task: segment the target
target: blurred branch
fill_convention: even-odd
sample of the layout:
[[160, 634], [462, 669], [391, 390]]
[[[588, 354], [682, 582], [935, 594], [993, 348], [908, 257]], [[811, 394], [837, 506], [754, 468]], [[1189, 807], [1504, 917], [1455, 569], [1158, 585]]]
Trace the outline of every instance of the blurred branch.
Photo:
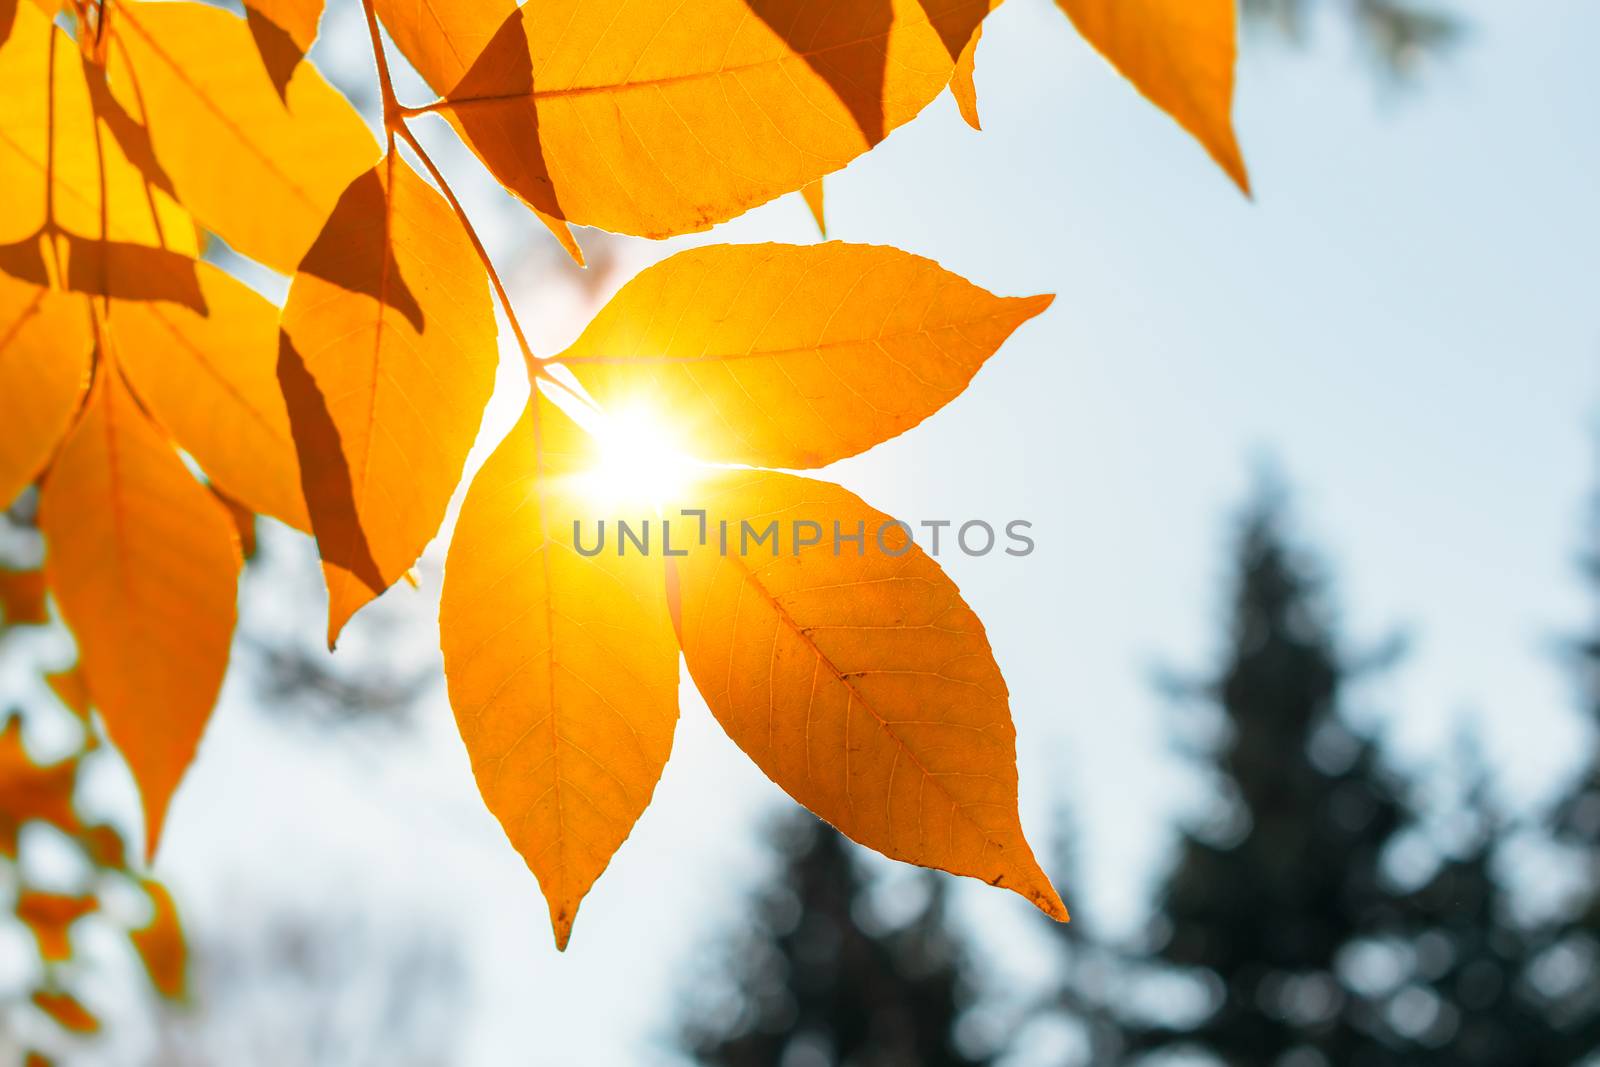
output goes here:
[[1435, 5], [1412, 0], [1242, 0], [1245, 17], [1273, 29], [1290, 42], [1302, 45], [1309, 37], [1312, 18], [1319, 11], [1336, 6], [1338, 16], [1346, 22], [1370, 58], [1375, 72], [1392, 82], [1405, 83], [1414, 79], [1428, 61], [1443, 56], [1458, 44], [1466, 28], [1460, 17]]

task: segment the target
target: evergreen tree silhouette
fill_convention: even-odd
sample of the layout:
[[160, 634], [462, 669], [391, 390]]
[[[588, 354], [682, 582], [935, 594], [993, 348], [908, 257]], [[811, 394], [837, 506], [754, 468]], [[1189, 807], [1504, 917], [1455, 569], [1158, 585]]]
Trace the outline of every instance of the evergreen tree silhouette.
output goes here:
[[982, 1067], [989, 1059], [958, 1046], [956, 1025], [973, 992], [964, 953], [947, 920], [945, 879], [935, 874], [916, 875], [926, 896], [911, 920], [891, 927], [875, 914], [854, 844], [808, 814], [800, 812], [776, 825], [770, 838], [784, 865], [774, 881], [757, 891], [749, 927], [730, 942], [722, 1001], [695, 1012], [681, 1040], [693, 1061], [713, 1067]]
[[[1509, 892], [1495, 866], [1506, 836], [1504, 819], [1491, 800], [1484, 770], [1472, 755], [1456, 765], [1469, 784], [1455, 804], [1427, 813], [1416, 809], [1416, 786], [1383, 763], [1376, 743], [1350, 726], [1342, 712], [1347, 687], [1363, 668], [1344, 656], [1315, 572], [1284, 535], [1282, 494], [1262, 489], [1241, 525], [1228, 647], [1217, 675], [1195, 693], [1217, 712], [1219, 740], [1203, 756], [1228, 802], [1226, 816], [1183, 828], [1175, 861], [1161, 888], [1146, 955], [1125, 961], [1129, 970], [1183, 976], [1203, 992], [1204, 1008], [1183, 1014], [1160, 1008], [1122, 1023], [1128, 1059], [1179, 1048], [1234, 1067], [1488, 1067], [1492, 1065], [1575, 1067], [1578, 1061], [1535, 981], [1533, 938], [1513, 918]], [[1421, 874], [1407, 881], [1390, 862], [1402, 837], [1427, 847]]]
[[[1578, 643], [1575, 650], [1581, 696], [1591, 721], [1590, 737], [1591, 753], [1586, 765], [1555, 806], [1550, 828], [1553, 837], [1576, 859], [1581, 877], [1579, 893], [1559, 923], [1538, 973], [1555, 1017], [1569, 1035], [1567, 1050], [1570, 1062], [1600, 1062], [1600, 981], [1593, 977], [1600, 972], [1600, 622], [1596, 623], [1593, 634]], [[1584, 562], [1584, 573], [1592, 590], [1600, 594], [1600, 499], [1591, 507], [1591, 546]]]
[[1264, 488], [1246, 514], [1239, 542], [1229, 647], [1219, 674], [1196, 693], [1219, 712], [1221, 738], [1209, 755], [1220, 789], [1230, 802], [1225, 817], [1182, 829], [1177, 858], [1163, 886], [1151, 939], [1157, 961], [1201, 977], [1211, 1009], [1189, 1024], [1132, 1025], [1128, 1043], [1136, 1051], [1191, 1045], [1239, 1067], [1302, 1061], [1356, 1067], [1402, 1062], [1378, 1035], [1377, 1008], [1339, 980], [1340, 956], [1350, 944], [1393, 928], [1399, 918], [1381, 882], [1382, 853], [1408, 820], [1397, 786], [1380, 766], [1375, 747], [1344, 722], [1339, 705], [1349, 676], [1316, 577], [1284, 540], [1281, 493]]
[[1466, 746], [1457, 766], [1466, 783], [1465, 795], [1450, 811], [1460, 838], [1423, 883], [1402, 896], [1404, 938], [1400, 946], [1410, 966], [1409, 979], [1392, 994], [1384, 1020], [1397, 1038], [1407, 1044], [1407, 1061], [1423, 1067], [1496, 1067], [1513, 1063], [1533, 1067], [1567, 1067], [1576, 1063], [1553, 1007], [1530, 978], [1538, 952], [1539, 933], [1518, 924], [1513, 913], [1511, 892], [1496, 867], [1507, 834], [1506, 820], [1490, 796], [1487, 771], [1475, 746]]

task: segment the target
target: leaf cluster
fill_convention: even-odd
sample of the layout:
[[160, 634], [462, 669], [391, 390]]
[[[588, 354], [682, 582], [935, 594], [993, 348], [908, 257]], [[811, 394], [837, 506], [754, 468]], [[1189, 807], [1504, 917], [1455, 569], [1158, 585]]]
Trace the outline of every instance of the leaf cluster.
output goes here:
[[[574, 225], [657, 239], [704, 229], [795, 190], [822, 216], [822, 181], [911, 120], [948, 86], [974, 127], [978, 32], [996, 0], [696, 0], [676, 5], [643, 0], [362, 0], [383, 111], [379, 138], [306, 57], [322, 16], [320, 0], [248, 0], [244, 17], [188, 0], [0, 0], [0, 478], [0, 502], [39, 484], [48, 589], [79, 645], [84, 703], [96, 708], [142, 790], [147, 855], [201, 740], [229, 660], [238, 579], [252, 515], [266, 515], [316, 537], [329, 593], [329, 646], [355, 612], [402, 578], [440, 528], [495, 385], [499, 306], [529, 373], [528, 410], [470, 484], [449, 550], [439, 625], [450, 698], [484, 798], [543, 885], [558, 943], [565, 946], [578, 905], [649, 801], [673, 742], [680, 655], [712, 712], [743, 750], [790, 794], [851, 837], [895, 858], [985, 879], [1066, 918], [1021, 832], [1009, 697], [980, 622], [936, 562], [905, 541], [840, 555], [824, 543], [770, 558], [727, 556], [701, 545], [683, 559], [577, 553], [572, 524], [597, 510], [583, 483], [600, 459], [607, 421], [637, 402], [668, 413], [697, 469], [692, 494], [673, 502], [731, 522], [778, 519], [880, 526], [889, 519], [840, 486], [802, 475], [909, 430], [953, 400], [1014, 330], [1049, 306], [1049, 296], [1001, 298], [908, 251], [860, 245], [714, 245], [675, 255], [628, 282], [566, 352], [536, 356], [469, 217], [412, 129], [437, 115], [580, 263]], [[1077, 29], [1147, 96], [1195, 135], [1241, 189], [1250, 186], [1230, 122], [1236, 25], [1232, 0], [1060, 0]], [[204, 258], [213, 240], [291, 280], [281, 307]], [[396, 98], [382, 31], [438, 96], [411, 106]]]

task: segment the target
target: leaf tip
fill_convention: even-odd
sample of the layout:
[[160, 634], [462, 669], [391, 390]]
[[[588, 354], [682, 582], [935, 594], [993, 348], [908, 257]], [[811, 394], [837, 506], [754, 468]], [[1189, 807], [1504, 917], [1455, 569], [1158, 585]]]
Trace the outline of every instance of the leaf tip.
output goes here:
[[144, 804], [145, 825], [144, 844], [144, 859], [146, 867], [153, 866], [162, 835], [167, 805], [166, 800], [147, 800]]
[[1239, 189], [1247, 200], [1254, 201], [1253, 186], [1247, 165], [1235, 136], [1230, 129], [1224, 141], [1212, 153], [1216, 161]]
[[1033, 902], [1044, 914], [1056, 921], [1063, 923], [1070, 923], [1070, 915], [1064, 903], [1058, 894], [1052, 889], [1050, 897], [1046, 899], [1037, 899]]
[[1056, 294], [1050, 293], [1014, 298], [1022, 313], [1018, 320], [1019, 324], [1031, 320], [1044, 312], [1052, 306], [1056, 298]]
[[549, 911], [556, 948], [560, 952], [565, 952], [569, 943], [576, 914], [576, 906], [570, 906], [564, 901], [550, 900]]
[[1005, 886], [1025, 898], [1049, 918], [1062, 923], [1070, 921], [1070, 916], [1061, 896], [1037, 862], [1030, 854], [1027, 858], [1027, 862], [1023, 880], [1013, 885], [998, 881], [992, 884]]
[[326, 641], [327, 649], [331, 653], [336, 650], [337, 641], [350, 617], [349, 613], [338, 613], [330, 604]]
[[823, 179], [819, 178], [802, 187], [801, 194], [812, 216], [820, 234], [826, 241], [828, 234], [825, 212]]

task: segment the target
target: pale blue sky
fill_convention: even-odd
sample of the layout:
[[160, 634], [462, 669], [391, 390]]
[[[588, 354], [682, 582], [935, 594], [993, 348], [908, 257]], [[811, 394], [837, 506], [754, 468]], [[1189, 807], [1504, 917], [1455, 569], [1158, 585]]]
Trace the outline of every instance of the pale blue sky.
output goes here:
[[[1376, 642], [1397, 624], [1415, 628], [1415, 651], [1390, 679], [1362, 691], [1358, 713], [1394, 736], [1400, 758], [1425, 763], [1468, 721], [1481, 728], [1511, 797], [1532, 804], [1571, 766], [1583, 738], [1550, 644], [1582, 623], [1588, 605], [1571, 567], [1594, 469], [1589, 428], [1600, 391], [1600, 215], [1593, 202], [1600, 162], [1593, 41], [1600, 40], [1600, 7], [1585, 0], [1460, 3], [1473, 31], [1456, 56], [1403, 99], [1376, 92], [1347, 37], [1329, 26], [1305, 55], [1252, 41], [1241, 69], [1238, 121], [1258, 200], [1246, 203], [1194, 144], [1100, 63], [1045, 0], [1011, 0], [992, 19], [977, 62], [983, 134], [965, 128], [948, 97], [827, 184], [832, 236], [917, 251], [1001, 294], [1059, 293], [1053, 309], [1021, 330], [954, 405], [915, 431], [832, 472], [879, 508], [910, 518], [1032, 519], [1040, 545], [1033, 557], [944, 560], [987, 626], [1014, 695], [1026, 826], [1041, 851], [1062, 831], [1055, 806], [1072, 804], [1081, 884], [1067, 887], [1079, 918], [1117, 930], [1134, 920], [1173, 816], [1201, 797], [1169, 749], [1170, 713], [1148, 683], [1156, 663], [1203, 667], [1217, 640], [1229, 516], [1247, 490], [1253, 458], [1271, 453], [1296, 489], [1297, 516], [1337, 575], [1337, 599], [1353, 639]], [[716, 934], [765, 861], [750, 828], [785, 799], [725, 740], [687, 686], [678, 745], [651, 809], [583, 909], [569, 952], [554, 953], [537, 887], [478, 800], [440, 688], [422, 705], [420, 738], [347, 747], [261, 724], [236, 678], [191, 778], [176, 800], [160, 865], [198, 925], [225, 924], [259, 900], [364, 910], [460, 929], [476, 973], [467, 1065], [551, 1064], [620, 1067], [652, 1063], [699, 946]], [[541, 348], [554, 351], [582, 326], [575, 290], [515, 265], [525, 242], [548, 240], [481, 180], [462, 178]], [[1022, 983], [1042, 965], [1026, 903], [975, 885], [960, 900], [998, 983]], [[638, 264], [698, 241], [816, 240], [803, 204], [792, 196], [691, 241], [631, 247]], [[388, 596], [430, 645], [441, 550], [421, 567], [422, 590]], [[514, 361], [485, 433], [502, 433], [519, 399]], [[325, 52], [361, 39], [336, 19]]]

